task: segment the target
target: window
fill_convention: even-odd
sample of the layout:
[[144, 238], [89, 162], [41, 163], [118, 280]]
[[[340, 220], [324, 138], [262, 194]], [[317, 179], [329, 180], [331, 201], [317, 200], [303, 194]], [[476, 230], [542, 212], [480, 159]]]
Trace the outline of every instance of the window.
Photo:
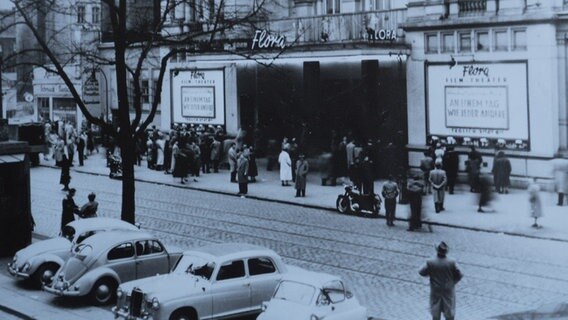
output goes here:
[[430, 34], [426, 35], [426, 52], [429, 53], [437, 53], [438, 51], [438, 39], [437, 34]]
[[79, 5], [81, 6], [77, 6], [77, 23], [84, 23], [85, 21], [85, 6]]
[[459, 38], [459, 52], [471, 52], [471, 33], [467, 32], [468, 33], [460, 33]]
[[333, 14], [340, 13], [340, 0], [326, 0], [326, 10], [327, 14]]
[[513, 44], [513, 50], [526, 50], [527, 46], [526, 41], [526, 30], [514, 30], [512, 31], [513, 37], [513, 41], [512, 46]]
[[158, 241], [150, 240], [146, 240], [144, 241], [140, 241], [136, 242], [136, 252], [137, 256], [159, 253], [160, 253], [164, 251], [163, 247]]
[[149, 103], [149, 80], [141, 80], [140, 86], [141, 94], [141, 103]]
[[100, 23], [100, 8], [98, 7], [93, 7], [92, 10], [92, 22], [93, 24], [97, 24]]
[[337, 303], [343, 301], [345, 298], [345, 289], [342, 282], [335, 280], [325, 285], [322, 291], [323, 291], [324, 295], [333, 303]]
[[217, 276], [217, 281], [225, 280], [243, 277], [245, 276], [245, 272], [244, 263], [241, 259], [236, 261], [228, 262], [222, 265]]
[[277, 270], [276, 269], [274, 265], [270, 259], [266, 258], [255, 258], [253, 259], [249, 259], [248, 262], [249, 273], [251, 276], [256, 275], [266, 274], [273, 273]]
[[77, 239], [77, 243], [79, 244], [80, 243], [89, 237], [95, 234], [98, 231], [87, 231], [80, 235], [79, 236]]
[[50, 113], [49, 102], [49, 98], [44, 98], [41, 97], [37, 98], [38, 105], [38, 109], [39, 113], [43, 120], [44, 119], [50, 119]]
[[130, 243], [124, 243], [110, 250], [107, 256], [108, 261], [109, 260], [114, 260], [127, 258], [135, 256], [134, 255], [134, 248], [132, 244]]
[[495, 31], [493, 35], [493, 42], [494, 48], [493, 46], [494, 51], [507, 51], [508, 49], [508, 41], [507, 30], [498, 30], [500, 31]]
[[453, 33], [451, 34], [444, 34], [442, 35], [443, 45], [442, 43], [443, 52], [454, 52], [455, 48], [454, 39], [454, 35]]
[[489, 51], [489, 45], [490, 47], [489, 38], [489, 33], [487, 32], [477, 32], [476, 35], [476, 50], [479, 51]]

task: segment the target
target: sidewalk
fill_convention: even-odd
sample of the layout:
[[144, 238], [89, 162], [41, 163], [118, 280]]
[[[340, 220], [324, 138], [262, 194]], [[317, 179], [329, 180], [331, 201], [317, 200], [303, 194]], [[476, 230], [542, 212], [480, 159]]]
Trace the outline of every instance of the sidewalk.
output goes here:
[[[494, 213], [477, 213], [477, 194], [469, 193], [469, 186], [459, 184], [454, 195], [446, 194], [445, 211], [435, 214], [432, 195], [424, 196], [423, 201], [423, 216], [426, 221], [434, 226], [438, 225], [537, 238], [568, 241], [568, 207], [556, 207], [556, 194], [549, 192], [541, 192], [544, 216], [538, 220], [544, 228], [536, 229], [531, 227], [533, 221], [529, 214], [528, 196], [526, 190], [512, 189], [509, 194], [496, 194], [491, 204]], [[337, 187], [321, 186], [320, 174], [316, 171], [309, 174], [305, 198], [295, 198], [294, 186], [282, 187], [279, 178], [279, 170], [267, 171], [265, 159], [257, 159], [259, 174], [256, 183], [250, 183], [248, 197], [253, 198], [335, 211], [335, 203], [338, 195], [343, 193], [343, 187], [339, 178]], [[228, 170], [222, 170], [218, 173], [202, 174], [195, 183], [190, 177], [189, 183], [182, 185], [179, 181], [161, 171], [148, 170], [144, 161], [141, 167], [135, 166], [135, 177], [137, 181], [156, 183], [190, 189], [233, 195], [238, 192], [238, 184], [230, 183]], [[76, 160], [72, 171], [107, 176], [109, 172], [103, 152], [89, 157], [81, 168]], [[409, 215], [409, 206], [398, 204], [396, 211], [397, 219], [406, 219]], [[56, 168], [53, 161], [40, 160], [42, 165]], [[375, 181], [375, 189], [379, 194], [384, 181]], [[384, 205], [379, 213], [384, 218]]]

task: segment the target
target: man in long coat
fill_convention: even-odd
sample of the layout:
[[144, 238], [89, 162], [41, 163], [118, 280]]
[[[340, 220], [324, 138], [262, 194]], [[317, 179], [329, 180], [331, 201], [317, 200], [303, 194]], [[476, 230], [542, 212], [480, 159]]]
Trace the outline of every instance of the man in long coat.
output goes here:
[[442, 312], [446, 320], [453, 320], [455, 317], [455, 307], [456, 303], [455, 294], [455, 285], [460, 281], [463, 276], [455, 261], [447, 258], [448, 247], [445, 242], [441, 242], [437, 247], [437, 257], [433, 259], [428, 260], [424, 266], [420, 269], [419, 273], [421, 276], [430, 278], [430, 307], [433, 320], [440, 320]]
[[296, 169], [295, 167], [296, 175], [295, 187], [296, 189], [296, 197], [305, 197], [305, 192], [307, 181], [307, 176], [309, 169], [309, 164], [307, 160], [305, 160], [305, 155], [299, 154], [299, 159], [296, 163]]
[[510, 182], [511, 164], [509, 160], [505, 155], [503, 151], [499, 151], [497, 154], [493, 164], [492, 172], [494, 176], [494, 184], [496, 189], [498, 193], [508, 193], [508, 189]]
[[410, 205], [411, 213], [409, 220], [409, 226], [408, 231], [413, 231], [422, 227], [421, 219], [422, 201], [422, 194], [424, 187], [423, 181], [419, 175], [415, 175], [408, 181], [407, 186], [408, 196]]
[[385, 204], [386, 216], [386, 222], [387, 226], [394, 226], [395, 215], [396, 211], [396, 198], [399, 193], [398, 185], [394, 180], [392, 173], [388, 178], [388, 179], [383, 185], [382, 191], [382, 195], [384, 199]]
[[236, 144], [233, 142], [230, 147], [228, 153], [228, 159], [230, 170], [230, 181], [233, 182], [237, 182], [236, 178], [237, 172], [237, 162], [238, 158], [237, 157]]
[[459, 156], [455, 150], [453, 146], [448, 146], [444, 154], [443, 159], [443, 168], [446, 172], [447, 178], [447, 184], [450, 195], [454, 193], [454, 189], [457, 178], [459, 167]]
[[64, 226], [71, 222], [75, 220], [74, 213], [78, 212], [78, 207], [75, 203], [73, 198], [76, 192], [75, 188], [70, 188], [67, 195], [64, 199], [63, 198], [62, 205], [61, 231], [62, 230]]
[[445, 188], [447, 181], [446, 172], [441, 169], [441, 163], [437, 163], [434, 170], [431, 171], [429, 177], [429, 181], [434, 191], [433, 196], [435, 207], [436, 214], [444, 210], [444, 204]]
[[248, 192], [248, 181], [249, 159], [249, 149], [245, 148], [243, 152], [240, 156], [238, 160], [237, 169], [237, 178], [239, 187], [239, 191], [238, 195], [244, 197]]

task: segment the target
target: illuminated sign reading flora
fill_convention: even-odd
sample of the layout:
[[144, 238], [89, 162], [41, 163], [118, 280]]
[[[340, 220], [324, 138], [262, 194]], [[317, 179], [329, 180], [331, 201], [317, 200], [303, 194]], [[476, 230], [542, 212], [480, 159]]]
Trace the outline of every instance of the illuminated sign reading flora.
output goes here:
[[427, 66], [427, 85], [428, 135], [460, 137], [471, 139], [487, 139], [491, 141], [501, 139], [528, 142], [529, 136], [527, 72], [525, 62], [516, 62], [514, 63], [470, 63], [451, 68], [446, 64], [431, 64]]
[[286, 37], [282, 35], [275, 35], [271, 34], [265, 30], [256, 30], [255, 34], [252, 41], [251, 48], [252, 50], [259, 49], [284, 49], [286, 46]]

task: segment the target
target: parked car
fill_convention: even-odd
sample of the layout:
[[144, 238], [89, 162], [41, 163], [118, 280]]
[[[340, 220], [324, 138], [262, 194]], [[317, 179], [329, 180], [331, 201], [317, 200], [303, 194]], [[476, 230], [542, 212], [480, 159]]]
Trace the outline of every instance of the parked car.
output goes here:
[[102, 305], [111, 302], [115, 297], [117, 287], [124, 282], [170, 272], [178, 261], [182, 254], [181, 249], [173, 248], [167, 249], [154, 235], [141, 231], [112, 231], [94, 235], [85, 240], [80, 244], [74, 247], [72, 255], [62, 267], [56, 273], [51, 284], [42, 286], [45, 291], [62, 296], [88, 296], [93, 304]]
[[95, 218], [76, 220], [66, 225], [57, 237], [33, 243], [17, 252], [14, 256], [12, 262], [8, 264], [8, 270], [11, 275], [18, 279], [30, 279], [39, 289], [43, 283], [49, 284], [50, 280], [56, 272], [65, 262], [70, 257], [72, 247], [82, 242], [89, 237], [100, 232], [116, 230], [139, 230], [136, 226], [121, 220], [101, 217], [102, 218]]
[[211, 245], [187, 251], [171, 274], [124, 283], [117, 289], [117, 303], [113, 310], [115, 317], [126, 319], [180, 320], [185, 319], [215, 319], [260, 313], [262, 302], [270, 299], [277, 284], [284, 274], [300, 268], [285, 265], [278, 254], [271, 250], [254, 245], [238, 243], [228, 243]]
[[344, 283], [339, 277], [323, 273], [318, 273], [304, 270], [299, 272], [289, 274], [283, 277], [270, 301], [262, 304], [262, 313], [258, 316], [257, 320], [286, 320], [290, 319], [299, 320], [368, 320], [367, 309], [359, 304], [357, 300], [350, 291], [346, 290]]

